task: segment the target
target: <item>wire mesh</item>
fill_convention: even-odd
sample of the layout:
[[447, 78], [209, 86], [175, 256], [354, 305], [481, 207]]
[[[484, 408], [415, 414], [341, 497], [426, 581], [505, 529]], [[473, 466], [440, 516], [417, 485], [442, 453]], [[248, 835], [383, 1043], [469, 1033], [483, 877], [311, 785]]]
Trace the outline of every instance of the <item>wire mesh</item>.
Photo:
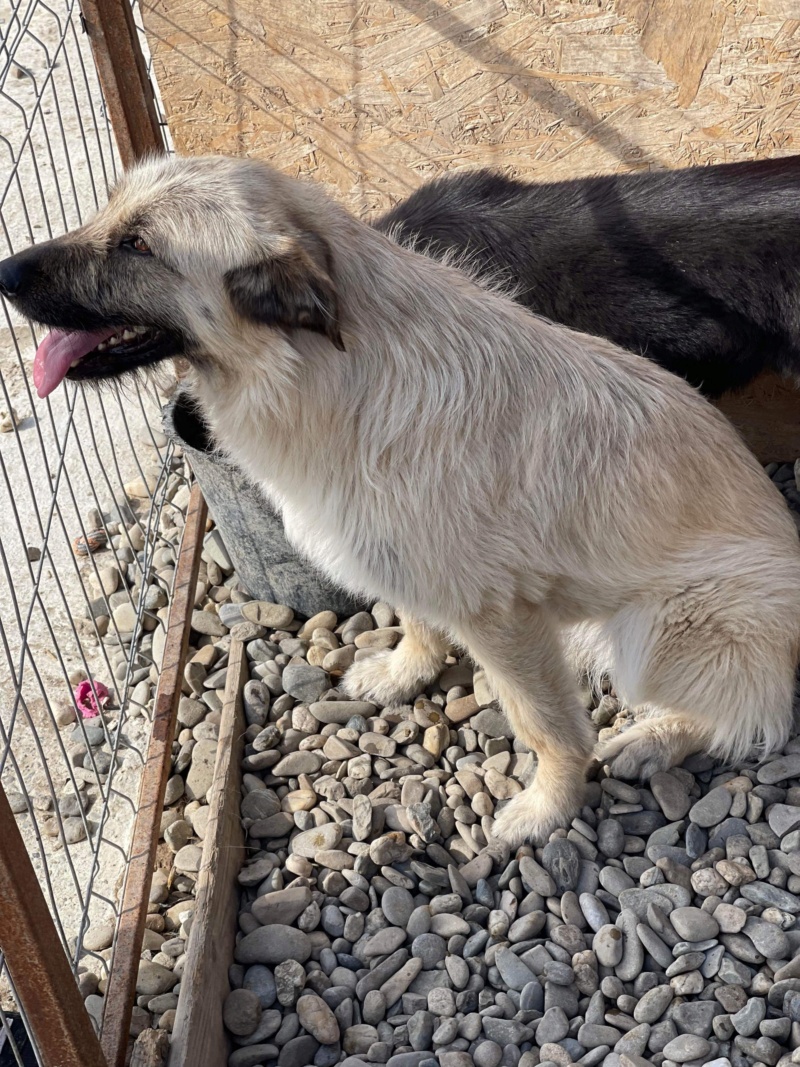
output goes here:
[[[59, 936], [98, 1025], [102, 1014], [101, 994], [113, 955], [113, 934], [149, 729], [148, 718], [163, 640], [170, 581], [188, 495], [182, 458], [157, 430], [161, 398], [153, 388], [108, 386], [101, 394], [66, 383], [44, 402], [34, 398], [28, 372], [38, 336], [3, 303], [0, 328], [0, 776], [53, 915]], [[0, 0], [0, 258], [76, 226], [103, 201], [119, 165], [77, 0]], [[41, 1063], [0, 951], [0, 1061], [1, 1065]]]

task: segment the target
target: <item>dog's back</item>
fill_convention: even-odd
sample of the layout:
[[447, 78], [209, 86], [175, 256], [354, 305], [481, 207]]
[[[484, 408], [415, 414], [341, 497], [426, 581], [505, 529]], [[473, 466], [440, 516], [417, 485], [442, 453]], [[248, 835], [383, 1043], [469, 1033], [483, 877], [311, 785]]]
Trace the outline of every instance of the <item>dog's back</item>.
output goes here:
[[644, 354], [714, 396], [745, 384], [764, 368], [800, 375], [800, 320], [798, 264], [800, 252], [800, 156], [777, 160], [529, 185], [483, 170], [440, 179], [425, 185], [373, 224], [432, 256], [463, 256], [478, 275], [503, 277], [524, 304], [537, 313], [580, 330], [608, 338], [627, 349]]

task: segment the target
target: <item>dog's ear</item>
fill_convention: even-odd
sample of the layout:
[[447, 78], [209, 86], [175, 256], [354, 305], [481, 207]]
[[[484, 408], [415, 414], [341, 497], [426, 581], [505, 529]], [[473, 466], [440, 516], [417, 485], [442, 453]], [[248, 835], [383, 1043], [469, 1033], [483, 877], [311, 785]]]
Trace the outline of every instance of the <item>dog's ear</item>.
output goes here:
[[340, 351], [345, 350], [340, 331], [337, 293], [330, 271], [330, 254], [324, 241], [315, 235], [305, 234], [293, 242], [289, 250], [263, 260], [251, 266], [233, 269], [224, 276], [229, 298], [240, 315], [266, 324], [311, 330], [325, 334]]

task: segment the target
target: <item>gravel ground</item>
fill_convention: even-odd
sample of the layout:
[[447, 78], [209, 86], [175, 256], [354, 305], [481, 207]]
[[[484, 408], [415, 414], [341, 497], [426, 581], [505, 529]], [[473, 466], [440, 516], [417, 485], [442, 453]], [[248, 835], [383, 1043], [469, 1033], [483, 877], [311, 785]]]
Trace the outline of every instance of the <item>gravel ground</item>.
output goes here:
[[[493, 817], [534, 774], [536, 758], [517, 742], [469, 661], [451, 656], [438, 682], [409, 706], [383, 708], [345, 699], [335, 686], [348, 664], [400, 640], [392, 608], [382, 604], [343, 621], [328, 611], [302, 624], [283, 606], [249, 602], [212, 534], [206, 548], [169, 797], [173, 805], [164, 813], [164, 865], [155, 878], [133, 1028], [172, 1028], [193, 904], [192, 895], [209, 809], [204, 801], [213, 770], [230, 633], [245, 639], [251, 676], [244, 693], [248, 726], [241, 813], [250, 852], [242, 872], [239, 932], [224, 1015], [234, 1048], [228, 1067], [363, 1067], [529, 1067], [578, 1063], [610, 1067], [787, 1065], [800, 1059], [800, 737], [760, 767], [719, 767], [702, 754], [644, 784], [613, 779], [602, 767], [588, 786], [585, 807], [568, 830], [556, 832], [544, 848], [523, 847], [513, 854], [491, 842]], [[625, 728], [632, 718], [609, 690], [586, 705], [601, 734]], [[793, 466], [771, 466], [769, 472], [795, 510], [800, 500]]]

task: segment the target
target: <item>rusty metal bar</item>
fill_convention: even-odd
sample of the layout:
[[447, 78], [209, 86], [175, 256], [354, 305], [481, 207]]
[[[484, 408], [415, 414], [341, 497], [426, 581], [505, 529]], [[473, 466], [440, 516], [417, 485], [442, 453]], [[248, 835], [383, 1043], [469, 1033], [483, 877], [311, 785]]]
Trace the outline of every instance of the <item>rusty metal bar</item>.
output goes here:
[[39, 1054], [45, 1067], [108, 1067], [82, 999], [29, 856], [4, 791], [0, 785], [0, 944]]
[[192, 490], [178, 559], [158, 688], [155, 702], [151, 737], [141, 781], [138, 805], [111, 970], [106, 995], [102, 1031], [102, 1045], [109, 1067], [124, 1067], [142, 943], [166, 786], [172, 764], [172, 746], [177, 710], [180, 697], [208, 507], [196, 483]]
[[80, 0], [82, 14], [92, 48], [94, 59], [119, 153], [123, 166], [127, 167], [148, 153], [164, 151], [164, 141], [156, 108], [155, 101], [129, 0]]

